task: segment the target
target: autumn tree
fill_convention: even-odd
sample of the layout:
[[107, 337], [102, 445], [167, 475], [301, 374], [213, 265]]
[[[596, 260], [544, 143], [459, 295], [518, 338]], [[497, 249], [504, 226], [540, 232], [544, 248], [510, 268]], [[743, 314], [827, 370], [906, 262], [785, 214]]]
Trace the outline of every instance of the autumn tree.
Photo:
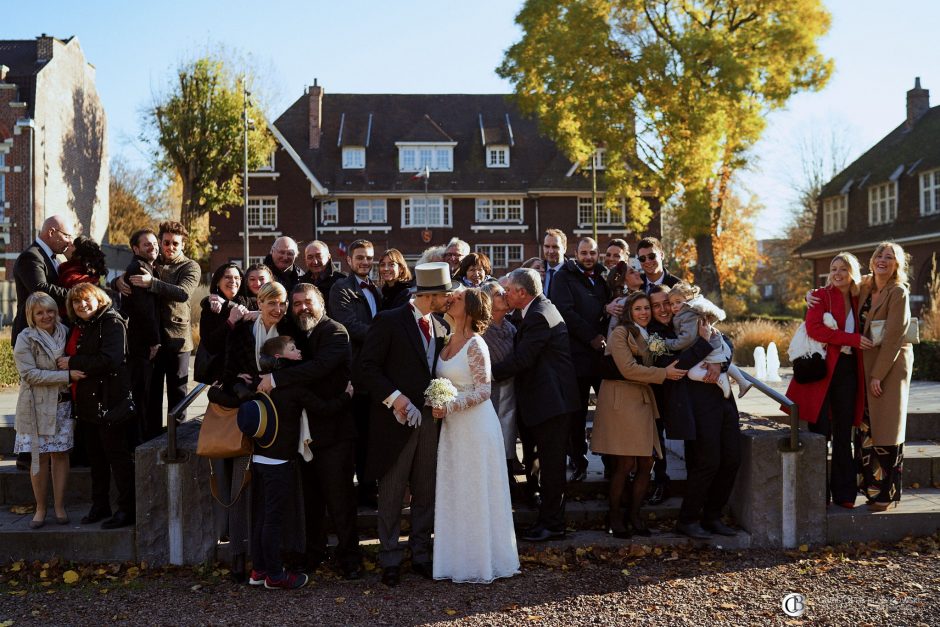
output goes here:
[[[243, 92], [240, 80], [222, 59], [208, 55], [181, 65], [167, 93], [157, 97], [147, 112], [150, 133], [145, 136], [155, 148], [155, 161], [170, 177], [178, 177], [182, 188], [180, 220], [192, 233], [200, 233], [209, 212], [222, 212], [225, 207], [241, 203], [244, 150]], [[273, 140], [267, 130], [262, 111], [252, 104], [249, 109], [249, 117], [255, 122], [249, 133], [249, 168], [254, 169], [264, 164], [273, 149]]]
[[[642, 189], [675, 206], [683, 234], [694, 241], [697, 255], [695, 279], [704, 290], [721, 296], [714, 241], [729, 194], [732, 174], [747, 162], [748, 151], [762, 134], [767, 113], [783, 106], [794, 92], [822, 87], [831, 73], [831, 62], [818, 53], [817, 40], [829, 29], [830, 17], [819, 0], [528, 0], [515, 19], [523, 31], [522, 39], [508, 50], [497, 72], [512, 82], [521, 109], [538, 117], [546, 130], [573, 161], [584, 161], [598, 145], [607, 148], [605, 180], [609, 202], [620, 196], [637, 197]], [[641, 232], [651, 217], [648, 211], [639, 211], [625, 223]]]
[[153, 228], [157, 222], [170, 216], [170, 207], [175, 204], [173, 200], [174, 185], [166, 181], [160, 173], [135, 167], [120, 158], [113, 158], [110, 165], [108, 242], [117, 245], [128, 245], [130, 235], [139, 228], [149, 227]]

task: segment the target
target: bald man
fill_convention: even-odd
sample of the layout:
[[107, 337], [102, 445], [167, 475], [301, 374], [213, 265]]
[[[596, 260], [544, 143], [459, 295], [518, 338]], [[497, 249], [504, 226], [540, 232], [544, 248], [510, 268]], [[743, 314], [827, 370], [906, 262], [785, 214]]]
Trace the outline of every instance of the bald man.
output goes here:
[[304, 273], [303, 269], [296, 266], [295, 261], [298, 256], [299, 250], [297, 242], [290, 237], [282, 236], [275, 240], [269, 253], [265, 258], [263, 263], [271, 270], [274, 280], [283, 285], [289, 294], [294, 286], [300, 282], [300, 278]]
[[[332, 287], [337, 281], [347, 277], [345, 273], [335, 270], [327, 244], [319, 240], [314, 240], [307, 245], [304, 252], [304, 262], [308, 271], [300, 278], [300, 283], [309, 283], [317, 287], [327, 300]], [[327, 315], [332, 317], [328, 304], [327, 305]]]
[[68, 289], [57, 286], [59, 262], [55, 255], [63, 254], [71, 244], [75, 230], [70, 219], [60, 215], [53, 215], [43, 222], [36, 240], [17, 257], [13, 270], [17, 301], [17, 312], [13, 323], [11, 340], [14, 345], [19, 332], [27, 326], [25, 315], [25, 302], [32, 293], [39, 291], [48, 293], [59, 305], [64, 307]]

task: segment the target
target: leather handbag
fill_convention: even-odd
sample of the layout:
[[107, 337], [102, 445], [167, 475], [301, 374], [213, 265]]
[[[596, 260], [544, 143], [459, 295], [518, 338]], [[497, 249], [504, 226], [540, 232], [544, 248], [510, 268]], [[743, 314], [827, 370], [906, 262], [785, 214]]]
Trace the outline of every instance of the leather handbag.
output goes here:
[[826, 358], [822, 355], [818, 353], [809, 353], [811, 354], [798, 357], [792, 360], [793, 376], [797, 383], [805, 384], [823, 380], [827, 374], [827, 367]]
[[[915, 317], [911, 317], [905, 334], [905, 342], [913, 344], [919, 344], [920, 340], [919, 335], [919, 319]], [[880, 346], [883, 341], [885, 320], [875, 320], [870, 323], [870, 333], [872, 341], [875, 346]]]
[[210, 402], [207, 406], [203, 419], [197, 443], [196, 454], [211, 459], [223, 459], [250, 455], [253, 449], [251, 440], [239, 430], [236, 420], [238, 408], [229, 408]]
[[124, 399], [115, 406], [105, 411], [101, 418], [100, 424], [109, 425], [114, 425], [123, 423], [137, 416], [137, 410], [136, 405], [132, 396], [128, 393], [128, 397]]

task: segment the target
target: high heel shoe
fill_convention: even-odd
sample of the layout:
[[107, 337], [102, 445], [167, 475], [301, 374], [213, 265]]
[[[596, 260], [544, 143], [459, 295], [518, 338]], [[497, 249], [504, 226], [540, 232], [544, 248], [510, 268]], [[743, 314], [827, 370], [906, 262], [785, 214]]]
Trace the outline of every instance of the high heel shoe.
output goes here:
[[876, 512], [883, 512], [889, 509], [897, 509], [899, 501], [881, 502], [875, 501], [866, 503], [869, 511]]
[[634, 511], [629, 514], [628, 518], [629, 524], [632, 528], [634, 533], [639, 536], [650, 537], [652, 534], [648, 527], [644, 518], [640, 515], [639, 511]]
[[614, 538], [621, 539], [627, 539], [633, 536], [629, 528], [625, 526], [622, 528], [614, 529], [611, 523], [611, 516], [612, 515], [608, 514], [606, 527], [608, 535], [612, 535]]

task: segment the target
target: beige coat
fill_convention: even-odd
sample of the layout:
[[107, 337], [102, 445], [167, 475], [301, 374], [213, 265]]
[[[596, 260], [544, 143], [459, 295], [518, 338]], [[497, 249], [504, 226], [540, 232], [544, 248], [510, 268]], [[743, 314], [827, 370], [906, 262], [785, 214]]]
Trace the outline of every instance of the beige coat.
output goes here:
[[655, 450], [658, 455], [662, 456], [655, 420], [659, 415], [654, 395], [648, 384], [664, 382], [666, 375], [666, 369], [644, 366], [643, 361], [648, 352], [647, 344], [642, 337], [636, 339], [621, 325], [612, 330], [609, 337], [607, 353], [612, 355], [619, 371], [626, 380], [603, 380], [599, 390], [591, 441], [592, 452], [623, 456], [650, 456]]
[[56, 417], [59, 393], [65, 390], [69, 380], [69, 371], [56, 368], [56, 355], [51, 354], [36, 338], [37, 330], [27, 327], [18, 335], [14, 351], [14, 361], [20, 376], [20, 386], [16, 409], [15, 428], [18, 433], [49, 436], [56, 435]]
[[[896, 445], [904, 442], [905, 436], [909, 387], [913, 369], [913, 347], [904, 339], [910, 319], [909, 296], [907, 289], [898, 285], [886, 287], [881, 301], [873, 305], [868, 313], [863, 334], [871, 339], [871, 322], [877, 320], [885, 320], [883, 340], [879, 346], [863, 351], [867, 401], [871, 423], [873, 444], [884, 446]], [[859, 303], [865, 303], [874, 283], [866, 281], [860, 286]], [[871, 394], [870, 383], [872, 379], [880, 380], [883, 393], [879, 399]]]

